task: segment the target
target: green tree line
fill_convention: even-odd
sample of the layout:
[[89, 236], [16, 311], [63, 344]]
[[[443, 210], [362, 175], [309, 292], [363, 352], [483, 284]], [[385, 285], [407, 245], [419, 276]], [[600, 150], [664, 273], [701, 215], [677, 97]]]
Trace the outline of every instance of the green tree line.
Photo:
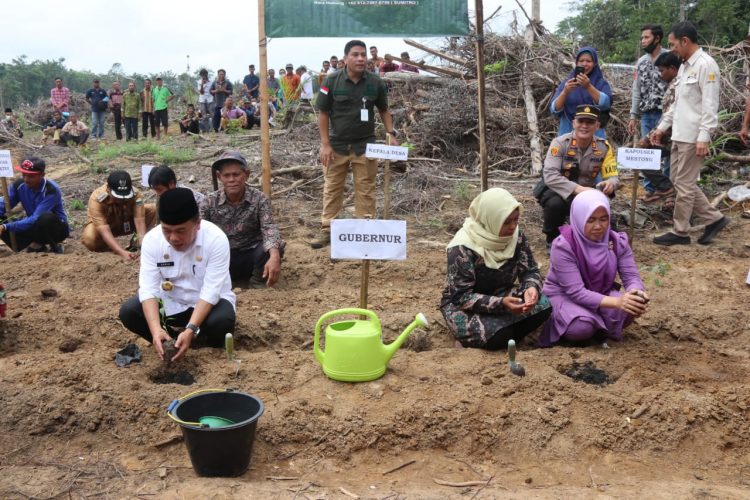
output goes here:
[[[63, 77], [64, 85], [74, 92], [84, 93], [91, 88], [93, 79], [98, 78], [103, 88], [109, 89], [114, 81], [122, 82], [123, 91], [132, 80], [138, 89], [142, 89], [145, 79], [149, 78], [153, 81], [159, 75], [167, 86], [178, 96], [184, 96], [190, 103], [195, 101], [194, 83], [198, 77], [198, 69], [192, 76], [185, 73], [178, 75], [171, 71], [151, 74], [132, 73], [126, 74], [119, 63], [114, 63], [107, 73], [97, 73], [87, 70], [76, 70], [67, 68], [64, 63], [64, 58], [53, 60], [36, 60], [29, 62], [27, 56], [22, 55], [7, 63], [0, 63], [0, 101], [4, 107], [16, 107], [22, 104], [35, 104], [39, 98], [48, 99], [50, 95], [50, 90], [54, 85], [55, 78]], [[214, 72], [209, 71], [209, 76]]]
[[750, 0], [580, 0], [570, 3], [576, 15], [565, 18], [558, 26], [556, 34], [576, 46], [590, 45], [596, 48], [604, 61], [615, 63], [631, 63], [644, 53], [640, 50], [640, 28], [646, 23], [660, 24], [665, 30], [665, 47], [667, 33], [672, 25], [680, 20], [680, 3], [683, 3], [686, 20], [696, 25], [702, 44], [717, 46], [734, 45], [746, 37], [750, 20]]

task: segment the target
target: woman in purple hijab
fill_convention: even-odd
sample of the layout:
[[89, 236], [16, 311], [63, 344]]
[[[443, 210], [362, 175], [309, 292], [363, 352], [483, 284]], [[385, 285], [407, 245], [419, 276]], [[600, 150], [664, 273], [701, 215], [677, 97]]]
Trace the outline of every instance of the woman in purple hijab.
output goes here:
[[[577, 106], [584, 104], [594, 105], [598, 107], [602, 113], [603, 117], [607, 117], [611, 106], [612, 91], [601, 70], [599, 64], [597, 51], [592, 47], [583, 47], [576, 53], [575, 68], [558, 86], [550, 104], [550, 113], [560, 117], [560, 123], [558, 131], [558, 136], [571, 132], [573, 119]], [[606, 119], [600, 120], [601, 126], [595, 133], [596, 137], [606, 138], [605, 130]]]
[[[618, 233], [610, 229], [610, 209], [608, 197], [594, 188], [576, 195], [571, 205], [570, 224], [560, 227], [560, 235], [553, 241], [550, 259], [550, 268], [542, 291], [550, 300], [553, 311], [539, 338], [539, 345], [545, 347], [551, 346], [562, 340], [580, 342], [599, 336], [620, 341], [625, 327], [646, 311], [649, 298], [645, 291], [625, 233]], [[623, 287], [615, 281], [618, 273]], [[627, 291], [622, 293], [620, 287]]]

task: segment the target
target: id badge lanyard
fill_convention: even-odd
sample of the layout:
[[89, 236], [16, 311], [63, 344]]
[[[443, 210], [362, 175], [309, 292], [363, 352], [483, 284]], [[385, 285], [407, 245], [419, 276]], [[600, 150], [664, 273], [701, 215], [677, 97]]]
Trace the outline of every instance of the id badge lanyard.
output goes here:
[[361, 116], [360, 118], [362, 122], [369, 122], [369, 111], [366, 106], [367, 100], [366, 96], [362, 98], [362, 103]]

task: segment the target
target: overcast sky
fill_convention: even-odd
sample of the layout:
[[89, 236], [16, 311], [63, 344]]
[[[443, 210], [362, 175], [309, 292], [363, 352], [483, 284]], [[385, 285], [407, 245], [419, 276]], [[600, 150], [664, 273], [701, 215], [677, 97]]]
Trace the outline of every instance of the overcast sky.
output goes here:
[[[33, 0], [5, 9], [3, 21], [3, 42], [0, 46], [0, 62], [8, 62], [25, 53], [30, 61], [65, 58], [66, 68], [107, 73], [114, 63], [120, 63], [126, 73], [152, 73], [167, 70], [180, 74], [186, 69], [189, 60], [191, 72], [202, 65], [211, 69], [226, 68], [230, 80], [241, 80], [251, 62], [258, 67], [257, 0], [224, 0], [219, 4], [165, 0], [155, 3], [150, 0], [133, 0], [115, 3], [102, 0], [77, 0], [71, 3], [48, 0]], [[322, 60], [334, 54], [341, 56], [348, 38], [273, 38], [268, 45], [268, 64], [277, 70], [290, 62], [297, 66], [302, 64], [319, 71]], [[492, 30], [501, 33], [507, 31], [515, 9], [522, 25], [527, 24], [514, 0], [483, 0], [485, 18], [502, 4], [500, 13], [491, 24]], [[409, 51], [412, 59], [419, 59], [423, 53], [403, 43], [402, 38], [382, 38], [362, 37], [368, 45], [378, 45], [380, 54]], [[562, 1], [541, 0], [541, 14], [544, 25], [553, 32], [558, 22], [571, 13]], [[443, 38], [418, 40], [428, 46], [439, 47]], [[474, 0], [468, 0], [470, 15], [473, 19]], [[531, 0], [522, 0], [525, 9], [530, 13]]]

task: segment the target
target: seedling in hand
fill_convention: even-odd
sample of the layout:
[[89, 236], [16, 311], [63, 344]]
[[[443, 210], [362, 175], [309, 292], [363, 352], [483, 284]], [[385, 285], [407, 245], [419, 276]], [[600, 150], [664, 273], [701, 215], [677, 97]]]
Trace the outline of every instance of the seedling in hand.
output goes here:
[[525, 376], [525, 369], [519, 364], [515, 362], [516, 356], [516, 346], [515, 341], [512, 339], [508, 341], [508, 350], [510, 371], [514, 374], [521, 377]]

